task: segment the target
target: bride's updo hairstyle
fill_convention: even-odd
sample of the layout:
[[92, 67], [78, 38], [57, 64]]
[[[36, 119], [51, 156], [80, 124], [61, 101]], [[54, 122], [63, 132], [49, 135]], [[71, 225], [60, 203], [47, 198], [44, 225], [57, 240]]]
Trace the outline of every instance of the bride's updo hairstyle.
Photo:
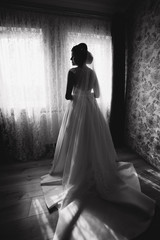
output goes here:
[[91, 64], [93, 60], [93, 56], [92, 55], [88, 50], [88, 48], [86, 44], [85, 43], [81, 43], [77, 45], [72, 48], [72, 51], [76, 65], [81, 66], [85, 63], [90, 64]]

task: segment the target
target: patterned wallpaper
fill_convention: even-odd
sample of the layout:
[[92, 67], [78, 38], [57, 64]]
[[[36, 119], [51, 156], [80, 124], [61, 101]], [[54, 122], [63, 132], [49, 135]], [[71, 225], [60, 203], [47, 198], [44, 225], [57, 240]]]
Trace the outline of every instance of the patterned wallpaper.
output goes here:
[[160, 0], [143, 0], [138, 2], [130, 16], [130, 22], [128, 26], [128, 46], [127, 50], [128, 54], [127, 86], [126, 117], [125, 140], [127, 145], [128, 145], [143, 157], [147, 161], [160, 170]]

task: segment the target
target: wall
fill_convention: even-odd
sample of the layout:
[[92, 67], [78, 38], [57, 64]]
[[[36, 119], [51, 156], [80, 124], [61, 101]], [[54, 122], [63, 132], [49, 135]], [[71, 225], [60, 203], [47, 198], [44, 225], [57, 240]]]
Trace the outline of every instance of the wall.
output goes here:
[[160, 169], [160, 0], [143, 0], [137, 2], [128, 14], [128, 27], [127, 31], [128, 39], [128, 45], [127, 49], [128, 53], [127, 86], [126, 111], [126, 124], [125, 134], [126, 132], [125, 140], [127, 145], [128, 145], [143, 157], [148, 162]]

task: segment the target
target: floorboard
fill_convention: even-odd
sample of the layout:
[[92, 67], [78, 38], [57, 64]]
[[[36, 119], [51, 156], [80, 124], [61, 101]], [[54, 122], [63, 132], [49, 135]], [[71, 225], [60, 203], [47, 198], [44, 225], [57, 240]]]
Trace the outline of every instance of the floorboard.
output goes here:
[[[49, 212], [46, 206], [42, 190], [40, 184], [41, 176], [47, 174], [51, 166], [51, 159], [45, 159], [39, 161], [10, 164], [1, 166], [0, 171], [0, 239], [5, 240], [10, 240], [14, 239], [19, 240], [50, 240], [53, 238], [58, 218], [58, 211], [53, 208], [52, 212]], [[160, 236], [160, 214], [159, 210], [160, 204], [160, 173], [138, 155], [129, 149], [125, 148], [121, 149], [117, 149], [118, 160], [123, 161], [128, 161], [133, 163], [137, 171], [140, 180], [142, 191], [147, 195], [156, 200], [157, 205], [156, 210], [156, 214], [153, 222], [147, 232], [135, 240], [159, 240]], [[158, 239], [156, 236], [158, 233]]]

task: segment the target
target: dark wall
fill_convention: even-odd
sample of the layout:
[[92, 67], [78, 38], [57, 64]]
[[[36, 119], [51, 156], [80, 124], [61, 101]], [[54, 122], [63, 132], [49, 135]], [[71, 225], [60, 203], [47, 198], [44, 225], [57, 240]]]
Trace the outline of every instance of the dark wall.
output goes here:
[[125, 130], [126, 136], [125, 140], [128, 145], [135, 150], [150, 163], [160, 169], [160, 0], [143, 0], [137, 2], [130, 10], [128, 13], [127, 29], [128, 43], [128, 59], [127, 82], [126, 120], [126, 128]]

